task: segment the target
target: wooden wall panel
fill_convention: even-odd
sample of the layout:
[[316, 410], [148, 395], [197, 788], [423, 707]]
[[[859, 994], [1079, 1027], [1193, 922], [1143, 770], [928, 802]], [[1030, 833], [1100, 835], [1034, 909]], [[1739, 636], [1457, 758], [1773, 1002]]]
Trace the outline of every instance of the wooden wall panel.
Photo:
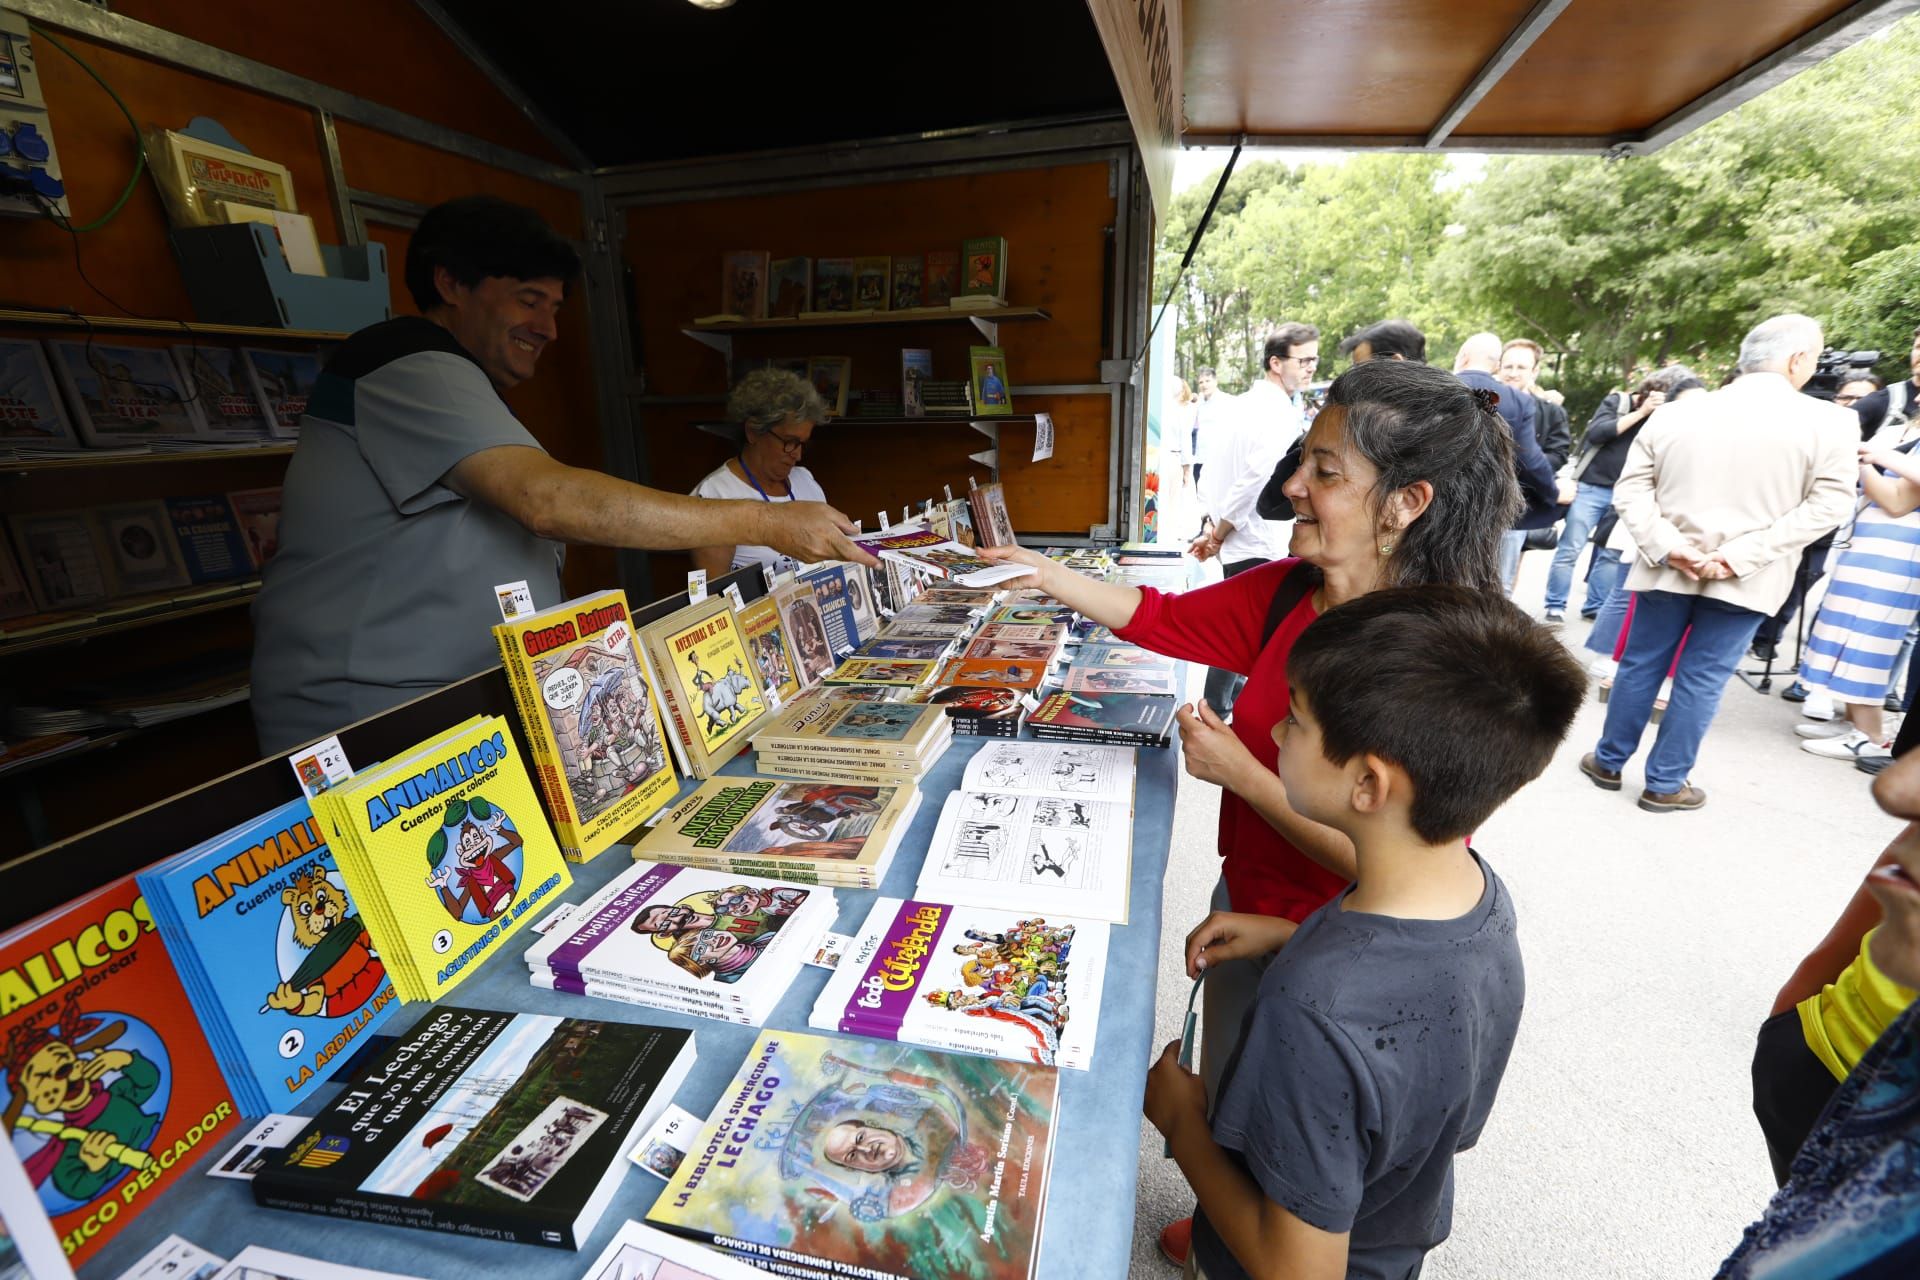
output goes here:
[[494, 85], [411, 0], [329, 0], [322, 13], [309, 6], [280, 0], [114, 0], [115, 12], [469, 134], [545, 159], [561, 161], [557, 151], [514, 102]]

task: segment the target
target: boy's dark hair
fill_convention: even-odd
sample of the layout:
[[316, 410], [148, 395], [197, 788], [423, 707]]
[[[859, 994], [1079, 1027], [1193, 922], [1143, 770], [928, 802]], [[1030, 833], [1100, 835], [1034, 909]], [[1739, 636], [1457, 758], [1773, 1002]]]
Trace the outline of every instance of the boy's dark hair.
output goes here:
[[1513, 794], [1547, 767], [1587, 695], [1586, 673], [1558, 639], [1500, 594], [1460, 587], [1436, 586], [1379, 589], [1328, 611], [1305, 628], [1288, 656], [1288, 679], [1319, 725], [1325, 757], [1339, 766], [1361, 754], [1373, 754], [1404, 769], [1414, 785], [1409, 821], [1422, 840], [1434, 845], [1471, 835]]
[[1316, 326], [1302, 322], [1288, 322], [1282, 324], [1265, 340], [1262, 367], [1263, 372], [1270, 368], [1272, 361], [1277, 358], [1284, 359], [1292, 355], [1292, 351], [1295, 346], [1317, 341], [1320, 333]]
[[505, 277], [519, 280], [558, 279], [569, 292], [582, 270], [575, 248], [553, 231], [536, 211], [487, 194], [456, 198], [433, 207], [423, 216], [412, 237], [406, 254], [405, 281], [413, 300], [423, 313], [445, 304], [433, 280], [436, 267], [444, 267], [460, 284], [472, 286], [489, 277]]
[[1378, 322], [1344, 339], [1339, 346], [1341, 356], [1349, 356], [1363, 342], [1369, 345], [1374, 360], [1398, 356], [1405, 360], [1418, 363], [1426, 361], [1426, 339], [1424, 334], [1409, 321], [1396, 319]]

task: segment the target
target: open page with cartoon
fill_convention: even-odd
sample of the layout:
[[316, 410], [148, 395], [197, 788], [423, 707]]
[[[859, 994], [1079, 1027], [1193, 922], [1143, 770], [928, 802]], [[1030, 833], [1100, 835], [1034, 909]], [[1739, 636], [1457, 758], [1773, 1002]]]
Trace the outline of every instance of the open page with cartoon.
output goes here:
[[1002, 794], [1055, 795], [1084, 799], [1118, 801], [1130, 805], [1134, 794], [1135, 750], [1127, 747], [1014, 740], [984, 746], [969, 763], [962, 781], [963, 790]]
[[1131, 865], [1131, 805], [1125, 802], [1064, 796], [962, 791], [948, 797], [919, 878], [915, 896], [939, 902], [1053, 912], [1122, 924], [1127, 922]]

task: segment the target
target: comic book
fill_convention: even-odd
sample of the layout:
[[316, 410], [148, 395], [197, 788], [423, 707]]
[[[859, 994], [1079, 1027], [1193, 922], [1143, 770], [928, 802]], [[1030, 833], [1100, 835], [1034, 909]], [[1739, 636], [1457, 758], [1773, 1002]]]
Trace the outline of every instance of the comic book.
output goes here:
[[172, 521], [165, 504], [157, 499], [96, 507], [90, 513], [100, 534], [100, 545], [104, 548], [117, 596], [169, 591], [188, 586], [192, 580], [183, 561], [172, 530]]
[[1131, 748], [1102, 745], [1032, 742], [986, 745], [969, 761], [961, 783], [961, 790], [1016, 795], [1054, 796], [1131, 804], [1135, 794], [1136, 754]]
[[1028, 725], [1036, 738], [1060, 741], [1097, 742], [1160, 748], [1168, 747], [1180, 697], [1161, 694], [1092, 692], [1055, 689], [1044, 692], [1040, 706], [1029, 717]]
[[525, 958], [535, 984], [581, 994], [589, 983], [613, 997], [706, 1016], [761, 1023], [769, 1016], [838, 912], [833, 890], [722, 870], [637, 861], [527, 949]]
[[964, 658], [948, 661], [941, 669], [935, 682], [944, 685], [995, 687], [1036, 690], [1044, 684], [1052, 663], [1046, 659], [978, 658]]
[[1174, 667], [1119, 666], [1092, 666], [1076, 661], [1063, 674], [1059, 682], [1061, 689], [1073, 692], [1147, 694], [1179, 697], [1184, 691]]
[[313, 808], [401, 1000], [436, 999], [457, 986], [531, 917], [538, 905], [555, 899], [572, 880], [504, 718], [477, 716], [384, 765], [372, 767], [314, 797]]
[[707, 1241], [749, 1260], [775, 1256], [795, 1274], [965, 1280], [1023, 1280], [1036, 1275], [1057, 1120], [1058, 1076], [1052, 1068], [871, 1041], [770, 1030], [762, 1033], [647, 1217], [654, 1226]]
[[675, 755], [683, 772], [704, 780], [741, 750], [767, 707], [767, 700], [729, 600], [721, 595], [707, 597], [639, 630], [642, 651], [665, 702]]
[[956, 736], [980, 736], [1016, 739], [1034, 700], [1024, 691], [998, 686], [941, 686], [928, 691], [927, 703], [942, 707], [952, 723]]
[[984, 237], [966, 240], [961, 248], [963, 276], [956, 296], [987, 298], [1003, 301], [1007, 296], [1007, 243], [1003, 237]]
[[854, 310], [854, 259], [845, 257], [816, 259], [814, 266], [812, 311], [826, 313]]
[[753, 737], [756, 750], [778, 749], [791, 753], [811, 753], [831, 757], [893, 760], [912, 764], [943, 744], [950, 731], [942, 710], [921, 705], [884, 702], [830, 700], [812, 692], [779, 711]]
[[277, 552], [278, 534], [282, 503], [282, 491], [279, 486], [228, 492], [226, 496], [236, 523], [240, 529], [255, 569], [260, 569]]
[[200, 407], [207, 435], [218, 440], [260, 441], [274, 434], [268, 411], [259, 396], [244, 356], [237, 348], [193, 343], [173, 345], [172, 352], [187, 392]]
[[737, 614], [743, 639], [756, 668], [763, 687], [770, 693], [770, 703], [787, 702], [801, 691], [797, 665], [786, 635], [786, 627], [773, 597], [765, 594]]
[[923, 604], [915, 603], [898, 610], [886, 629], [889, 635], [900, 634], [903, 628], [914, 626], [942, 628], [944, 634], [951, 635], [971, 628], [984, 610], [979, 606], [966, 604]]
[[155, 865], [138, 878], [165, 942], [245, 1117], [289, 1112], [332, 1074], [333, 1059], [351, 1056], [361, 1034], [380, 1022], [395, 1004], [393, 987], [304, 796]]
[[219, 495], [166, 498], [166, 508], [173, 532], [190, 578], [196, 585], [249, 578], [255, 571], [245, 540], [225, 498]]
[[969, 549], [926, 530], [855, 537], [855, 543], [880, 559], [903, 563], [922, 573], [971, 587], [984, 587], [1015, 578], [1028, 576], [1033, 570], [1022, 564], [997, 564], [973, 555]]
[[1102, 922], [883, 897], [877, 899], [813, 1008], [809, 1024], [817, 1029], [1077, 1069], [1089, 1068], [1095, 1040], [1111, 926]]
[[795, 581], [776, 588], [773, 595], [795, 663], [795, 675], [802, 690], [813, 688], [836, 664], [826, 622], [811, 584]]
[[868, 758], [842, 760], [813, 754], [790, 753], [771, 749], [756, 752], [755, 768], [762, 775], [815, 783], [834, 783], [865, 787], [892, 787], [913, 789], [952, 745], [948, 738], [914, 765]]
[[625, 1151], [667, 1105], [694, 1061], [693, 1033], [681, 1029], [439, 1005], [427, 1011], [284, 1148], [271, 1154], [251, 1184], [257, 1204], [342, 1218], [577, 1250], [594, 1230], [627, 1167]]
[[939, 307], [948, 306], [951, 300], [959, 291], [960, 267], [960, 254], [953, 250], [933, 250], [926, 253], [924, 297], [925, 305]]
[[892, 260], [891, 310], [919, 309], [924, 303], [924, 258], [919, 255], [896, 255]]
[[189, 397], [169, 353], [161, 348], [124, 345], [90, 338], [83, 340], [52, 340], [47, 343], [50, 359], [83, 440], [92, 447], [140, 444], [159, 439], [202, 436], [203, 426], [196, 403]]
[[862, 637], [849, 599], [845, 566], [837, 563], [814, 568], [800, 575], [798, 580], [812, 589], [824, 621], [829, 646], [836, 661], [844, 659], [861, 643]]
[[52, 370], [39, 343], [31, 340], [0, 340], [0, 455], [20, 449], [79, 449], [80, 443], [60, 399]]
[[877, 887], [920, 805], [920, 793], [914, 786], [838, 785], [747, 776], [715, 777], [681, 800], [635, 844], [634, 858], [802, 883], [867, 888]]
[[748, 320], [762, 319], [768, 315], [769, 254], [765, 251], [733, 251], [724, 253], [721, 312]]
[[82, 1265], [189, 1170], [200, 1154], [222, 1147], [241, 1126], [239, 1114], [187, 995], [161, 941], [153, 913], [133, 876], [126, 876], [0, 936], [0, 1120], [72, 1264]]
[[84, 509], [15, 515], [8, 518], [23, 572], [38, 608], [48, 612], [74, 609], [106, 600], [112, 589], [95, 528]]
[[850, 657], [825, 678], [827, 684], [871, 684], [916, 687], [928, 683], [938, 665], [932, 661], [908, 659], [874, 659]]
[[812, 293], [812, 260], [806, 257], [772, 259], [769, 266], [768, 316], [773, 317], [797, 317], [800, 313], [809, 309]]
[[939, 661], [951, 655], [956, 638], [898, 638], [880, 636], [866, 642], [856, 650], [854, 656], [858, 658], [883, 659], [900, 658]]
[[512, 619], [493, 628], [534, 757], [535, 771], [564, 856], [585, 863], [639, 827], [675, 794], [679, 780], [670, 760], [656, 695], [639, 655], [623, 592], [611, 590], [575, 598], [550, 609]]
[[1017, 546], [1017, 538], [1006, 503], [1003, 485], [998, 480], [988, 484], [971, 486], [968, 497], [974, 534], [978, 545], [984, 547]]
[[[969, 349], [972, 392], [976, 412], [983, 416], [1009, 416], [1013, 411], [1010, 393], [1011, 379], [1004, 350], [996, 347], [972, 347]], [[987, 545], [1007, 545], [997, 542]]]
[[853, 278], [854, 308], [858, 310], [889, 310], [892, 259], [886, 256], [856, 257], [853, 261]]
[[[968, 659], [989, 659], [1034, 661], [1051, 664], [1065, 652], [1065, 629], [1058, 627], [1029, 627], [1005, 624], [993, 624], [982, 628], [965, 649], [963, 656]], [[1016, 633], [1037, 633], [1034, 638], [1020, 638]]]
[[904, 417], [923, 417], [925, 412], [921, 385], [932, 376], [933, 366], [931, 349], [902, 349], [902, 405]]
[[881, 623], [870, 569], [863, 565], [848, 563], [841, 566], [847, 590], [847, 602], [852, 620], [851, 636], [856, 647], [877, 635]]
[[324, 364], [316, 352], [249, 348], [241, 348], [242, 357], [262, 406], [267, 411], [270, 431], [275, 437], [288, 438], [296, 437], [310, 397]]
[[988, 616], [988, 623], [1020, 626], [1053, 627], [1069, 627], [1078, 614], [1067, 605], [1016, 601], [999, 607]]

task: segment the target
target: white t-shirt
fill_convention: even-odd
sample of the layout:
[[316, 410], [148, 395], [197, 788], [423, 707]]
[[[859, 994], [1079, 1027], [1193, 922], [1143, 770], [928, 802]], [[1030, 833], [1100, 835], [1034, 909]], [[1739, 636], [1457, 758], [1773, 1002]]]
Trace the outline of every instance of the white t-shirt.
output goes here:
[[[820, 485], [805, 467], [795, 467], [787, 479], [789, 495], [765, 496], [750, 484], [734, 474], [727, 464], [722, 465], [702, 479], [692, 492], [693, 496], [714, 499], [766, 501], [782, 503], [798, 500], [826, 502], [826, 497]], [[735, 545], [731, 566], [734, 570], [755, 564], [771, 565], [777, 573], [791, 571], [798, 563], [766, 545]]]
[[1257, 499], [1280, 461], [1305, 428], [1301, 412], [1290, 396], [1270, 379], [1262, 379], [1234, 402], [1234, 412], [1213, 439], [1212, 452], [1200, 481], [1202, 504], [1216, 520], [1228, 520], [1235, 526], [1218, 553], [1223, 565], [1245, 560], [1269, 561], [1286, 555], [1292, 531], [1291, 521], [1269, 521], [1257, 515]]

